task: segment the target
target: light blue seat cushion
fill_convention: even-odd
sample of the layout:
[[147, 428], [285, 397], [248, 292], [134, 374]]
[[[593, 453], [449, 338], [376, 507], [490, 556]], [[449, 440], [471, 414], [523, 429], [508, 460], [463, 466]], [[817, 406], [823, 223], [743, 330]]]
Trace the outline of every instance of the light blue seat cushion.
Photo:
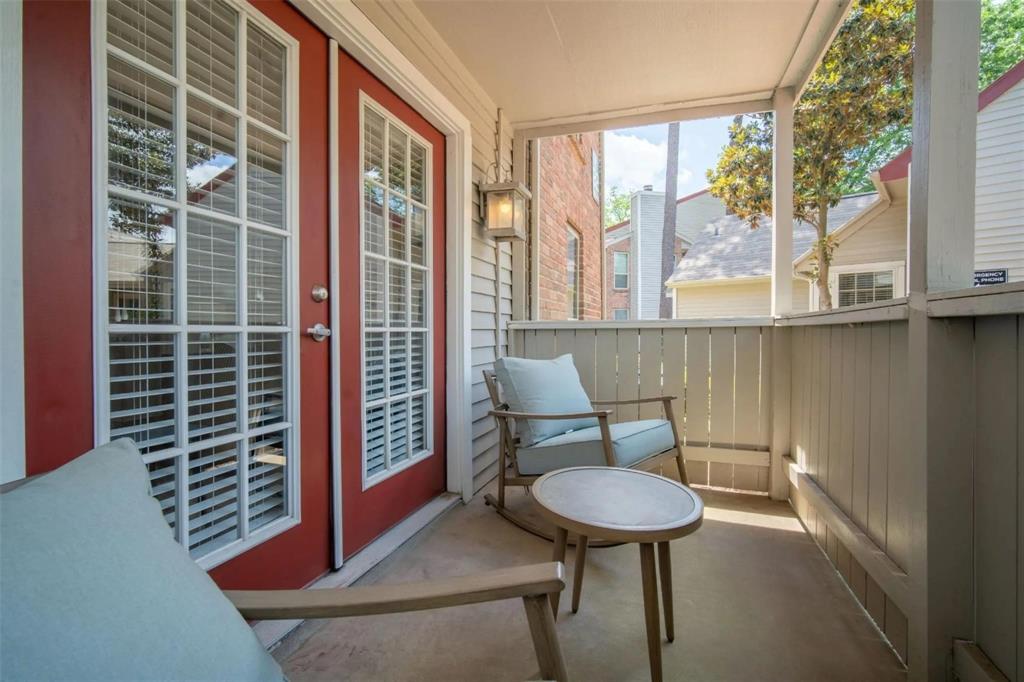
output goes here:
[[149, 494], [148, 472], [131, 440], [123, 439], [88, 452], [63, 467], [0, 496], [0, 669], [4, 680], [283, 680], [282, 671], [217, 586], [174, 539], [156, 501]]
[[[607, 465], [599, 427], [589, 427], [549, 438], [533, 446], [517, 450], [519, 472], [524, 475], [540, 475], [554, 470], [578, 466]], [[609, 425], [616, 464], [622, 467], [628, 467], [644, 459], [675, 447], [671, 424], [662, 419], [650, 419]]]
[[[593, 408], [582, 386], [571, 355], [564, 355], [551, 360], [540, 360], [504, 357], [495, 361], [495, 374], [503, 393], [503, 400], [507, 402], [511, 411], [546, 414], [592, 412]], [[596, 417], [572, 420], [517, 420], [517, 433], [523, 446], [528, 446], [556, 435], [598, 425]]]

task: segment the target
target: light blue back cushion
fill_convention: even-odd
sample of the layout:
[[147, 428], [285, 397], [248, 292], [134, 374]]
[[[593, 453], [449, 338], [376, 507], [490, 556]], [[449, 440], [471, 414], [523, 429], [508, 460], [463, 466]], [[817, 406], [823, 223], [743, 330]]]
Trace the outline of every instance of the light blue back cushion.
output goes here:
[[150, 497], [147, 471], [132, 441], [123, 439], [93, 450], [49, 474], [0, 496], [0, 672], [5, 680], [282, 680], [283, 673], [236, 610], [207, 575], [174, 540], [156, 501]]
[[[506, 357], [498, 359], [495, 364], [495, 375], [503, 391], [503, 397], [512, 411], [538, 413], [568, 413], [591, 412], [593, 408], [582, 386], [571, 355], [567, 354], [551, 360], [538, 360]], [[599, 425], [596, 417], [572, 420], [518, 420], [517, 432], [524, 447], [568, 431]]]

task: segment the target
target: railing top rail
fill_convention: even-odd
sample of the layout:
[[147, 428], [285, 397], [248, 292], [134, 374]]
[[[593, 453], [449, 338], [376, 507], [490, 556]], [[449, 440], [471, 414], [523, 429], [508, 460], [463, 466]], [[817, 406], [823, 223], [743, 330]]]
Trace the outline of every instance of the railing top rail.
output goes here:
[[737, 318], [677, 319], [669, 320], [592, 320], [580, 321], [572, 320], [550, 321], [513, 321], [508, 324], [509, 330], [567, 330], [590, 329], [640, 329], [663, 328], [697, 328], [720, 327], [771, 327], [774, 320], [770, 317], [739, 317]]
[[892, 300], [862, 304], [830, 310], [790, 314], [779, 318], [774, 321], [777, 326], [798, 326], [844, 324], [901, 320], [908, 319], [909, 314], [906, 297], [900, 297]]
[[1018, 282], [998, 285], [993, 285], [943, 292], [929, 292], [927, 308], [930, 317], [948, 317], [1011, 314], [1024, 314], [1024, 282]]

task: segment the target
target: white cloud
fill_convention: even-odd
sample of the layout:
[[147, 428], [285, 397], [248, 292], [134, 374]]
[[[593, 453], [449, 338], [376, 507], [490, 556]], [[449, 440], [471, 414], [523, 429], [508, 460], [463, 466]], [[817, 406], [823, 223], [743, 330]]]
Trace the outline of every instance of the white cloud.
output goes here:
[[[657, 190], [664, 190], [667, 146], [665, 142], [656, 143], [632, 134], [611, 131], [605, 133], [605, 166], [606, 184], [608, 188], [617, 187], [626, 192], [638, 191], [645, 185], [651, 185]], [[680, 166], [678, 173], [678, 187], [682, 190], [693, 177], [693, 171]], [[687, 156], [680, 153], [681, 158]]]

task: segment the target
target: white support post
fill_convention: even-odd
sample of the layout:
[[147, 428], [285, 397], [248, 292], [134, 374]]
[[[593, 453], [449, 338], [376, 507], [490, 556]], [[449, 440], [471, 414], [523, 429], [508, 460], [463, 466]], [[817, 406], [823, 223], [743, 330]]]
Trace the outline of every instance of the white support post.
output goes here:
[[[528, 252], [526, 242], [517, 240], [512, 243], [512, 320], [527, 320], [527, 256]], [[524, 134], [517, 132], [513, 136], [512, 159], [512, 180], [529, 186], [531, 180], [528, 178], [527, 153], [529, 141]], [[530, 215], [536, 210], [536, 203], [531, 198]]]
[[774, 115], [773, 162], [773, 212], [771, 306], [772, 316], [778, 316], [792, 312], [793, 263], [793, 128], [795, 99], [793, 88], [779, 88], [773, 98]]
[[972, 546], [973, 477], [973, 327], [969, 318], [953, 321], [927, 318], [927, 292], [969, 288], [973, 283], [976, 134], [980, 15], [979, 3], [950, 0], [917, 0], [914, 79], [913, 161], [910, 176], [908, 255], [908, 445], [906, 456], [910, 486], [910, 544], [907, 570], [911, 584], [908, 618], [908, 680], [947, 679], [953, 640], [973, 635], [972, 554], [963, 550]]

